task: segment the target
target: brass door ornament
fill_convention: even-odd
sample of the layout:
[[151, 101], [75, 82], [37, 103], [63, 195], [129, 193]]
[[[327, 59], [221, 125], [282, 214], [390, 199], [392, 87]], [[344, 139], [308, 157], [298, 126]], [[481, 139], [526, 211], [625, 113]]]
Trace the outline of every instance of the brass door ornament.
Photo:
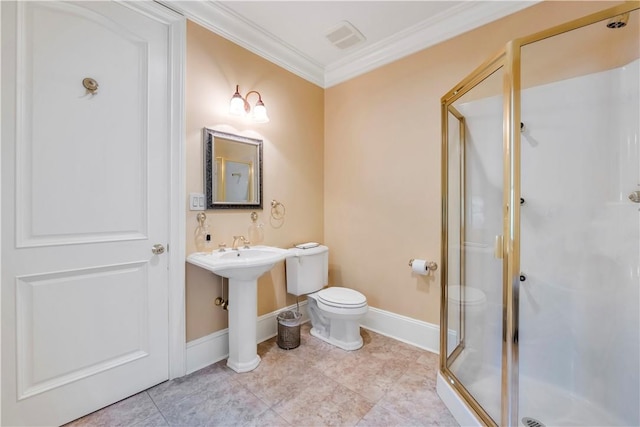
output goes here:
[[82, 83], [88, 93], [94, 95], [97, 93], [99, 85], [97, 81], [92, 78], [86, 78], [83, 79]]

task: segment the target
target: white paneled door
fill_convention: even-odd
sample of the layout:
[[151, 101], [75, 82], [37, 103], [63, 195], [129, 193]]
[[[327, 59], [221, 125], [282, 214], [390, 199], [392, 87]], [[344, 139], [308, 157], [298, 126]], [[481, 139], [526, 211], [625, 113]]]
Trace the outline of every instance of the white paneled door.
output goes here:
[[60, 425], [168, 379], [168, 259], [169, 223], [170, 76], [169, 27], [123, 2], [8, 2], [2, 3], [2, 425]]

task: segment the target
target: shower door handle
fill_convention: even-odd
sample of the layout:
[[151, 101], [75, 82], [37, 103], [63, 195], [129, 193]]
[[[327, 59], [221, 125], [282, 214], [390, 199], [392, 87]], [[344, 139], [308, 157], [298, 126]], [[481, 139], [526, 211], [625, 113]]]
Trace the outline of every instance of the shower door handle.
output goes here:
[[628, 196], [629, 200], [635, 203], [640, 203], [640, 191], [634, 191]]
[[495, 237], [494, 252], [494, 257], [497, 259], [503, 259], [503, 236], [501, 235], [496, 235]]

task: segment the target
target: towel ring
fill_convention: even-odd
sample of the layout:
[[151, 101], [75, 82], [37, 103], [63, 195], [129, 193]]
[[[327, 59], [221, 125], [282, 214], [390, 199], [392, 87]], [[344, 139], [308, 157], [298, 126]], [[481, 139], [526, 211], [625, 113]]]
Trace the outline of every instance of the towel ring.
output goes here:
[[286, 213], [286, 209], [284, 205], [282, 203], [272, 199], [271, 204], [271, 217], [274, 219], [279, 220], [283, 219]]

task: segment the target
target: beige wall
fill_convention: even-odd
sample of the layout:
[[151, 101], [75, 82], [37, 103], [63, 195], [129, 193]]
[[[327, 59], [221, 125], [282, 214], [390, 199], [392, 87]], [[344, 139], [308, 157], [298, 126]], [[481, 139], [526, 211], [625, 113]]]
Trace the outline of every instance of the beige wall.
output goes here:
[[438, 274], [427, 277], [413, 275], [408, 265], [409, 258], [426, 258], [440, 263], [440, 211], [441, 207], [440, 152], [440, 97], [513, 38], [530, 34], [581, 16], [613, 6], [618, 2], [543, 2], [518, 13], [462, 35], [326, 90], [325, 95], [325, 168], [324, 172], [325, 242], [330, 248], [331, 283], [354, 288], [366, 294], [370, 306], [435, 324], [439, 323], [440, 280]]
[[[439, 323], [440, 280], [437, 274], [427, 277], [412, 275], [408, 265], [409, 258], [426, 258], [440, 262], [440, 97], [508, 41], [614, 5], [620, 2], [543, 2], [528, 9], [415, 54], [326, 90], [308, 82], [193, 23], [187, 25], [187, 192], [202, 192], [202, 126], [264, 139], [264, 190], [265, 210], [258, 212], [266, 230], [264, 244], [285, 247], [304, 241], [321, 241], [330, 247], [330, 284], [355, 288], [367, 296], [370, 306], [435, 324]], [[227, 327], [227, 313], [212, 303], [220, 293], [220, 279], [204, 270], [187, 265], [187, 341], [193, 340]], [[252, 89], [260, 90], [272, 122], [254, 125], [227, 115], [227, 108], [236, 83], [243, 94]], [[282, 263], [260, 279], [258, 301], [260, 315], [296, 302], [285, 293], [284, 268]], [[215, 247], [222, 241], [230, 245], [233, 234], [247, 234], [250, 211], [207, 211]], [[286, 220], [280, 228], [269, 220], [269, 202], [276, 198], [286, 206]], [[196, 226], [195, 212], [187, 211], [187, 253], [195, 251], [193, 232]]]
[[[203, 191], [202, 127], [206, 127], [227, 132], [263, 139], [264, 166], [263, 170], [264, 210], [258, 211], [260, 220], [265, 225], [265, 239], [263, 244], [285, 247], [304, 241], [323, 241], [323, 122], [323, 89], [281, 68], [189, 21], [187, 29], [186, 118], [187, 193]], [[221, 295], [219, 278], [204, 270], [187, 264], [186, 281], [187, 342], [227, 327], [227, 312], [214, 305], [215, 298]], [[207, 215], [215, 247], [224, 241], [230, 248], [233, 234], [247, 236], [251, 210], [207, 210]], [[259, 279], [258, 314], [261, 315], [295, 303], [295, 298], [286, 295], [283, 262]], [[250, 90], [259, 90], [269, 113], [270, 123], [257, 124], [228, 115], [228, 105], [237, 83], [243, 96]], [[187, 254], [196, 251], [194, 236], [197, 212], [189, 211], [187, 199], [184, 206], [187, 210], [186, 237]], [[286, 216], [283, 223], [270, 221], [270, 202], [274, 198], [286, 206]], [[248, 101], [254, 105], [257, 99], [252, 96]]]

